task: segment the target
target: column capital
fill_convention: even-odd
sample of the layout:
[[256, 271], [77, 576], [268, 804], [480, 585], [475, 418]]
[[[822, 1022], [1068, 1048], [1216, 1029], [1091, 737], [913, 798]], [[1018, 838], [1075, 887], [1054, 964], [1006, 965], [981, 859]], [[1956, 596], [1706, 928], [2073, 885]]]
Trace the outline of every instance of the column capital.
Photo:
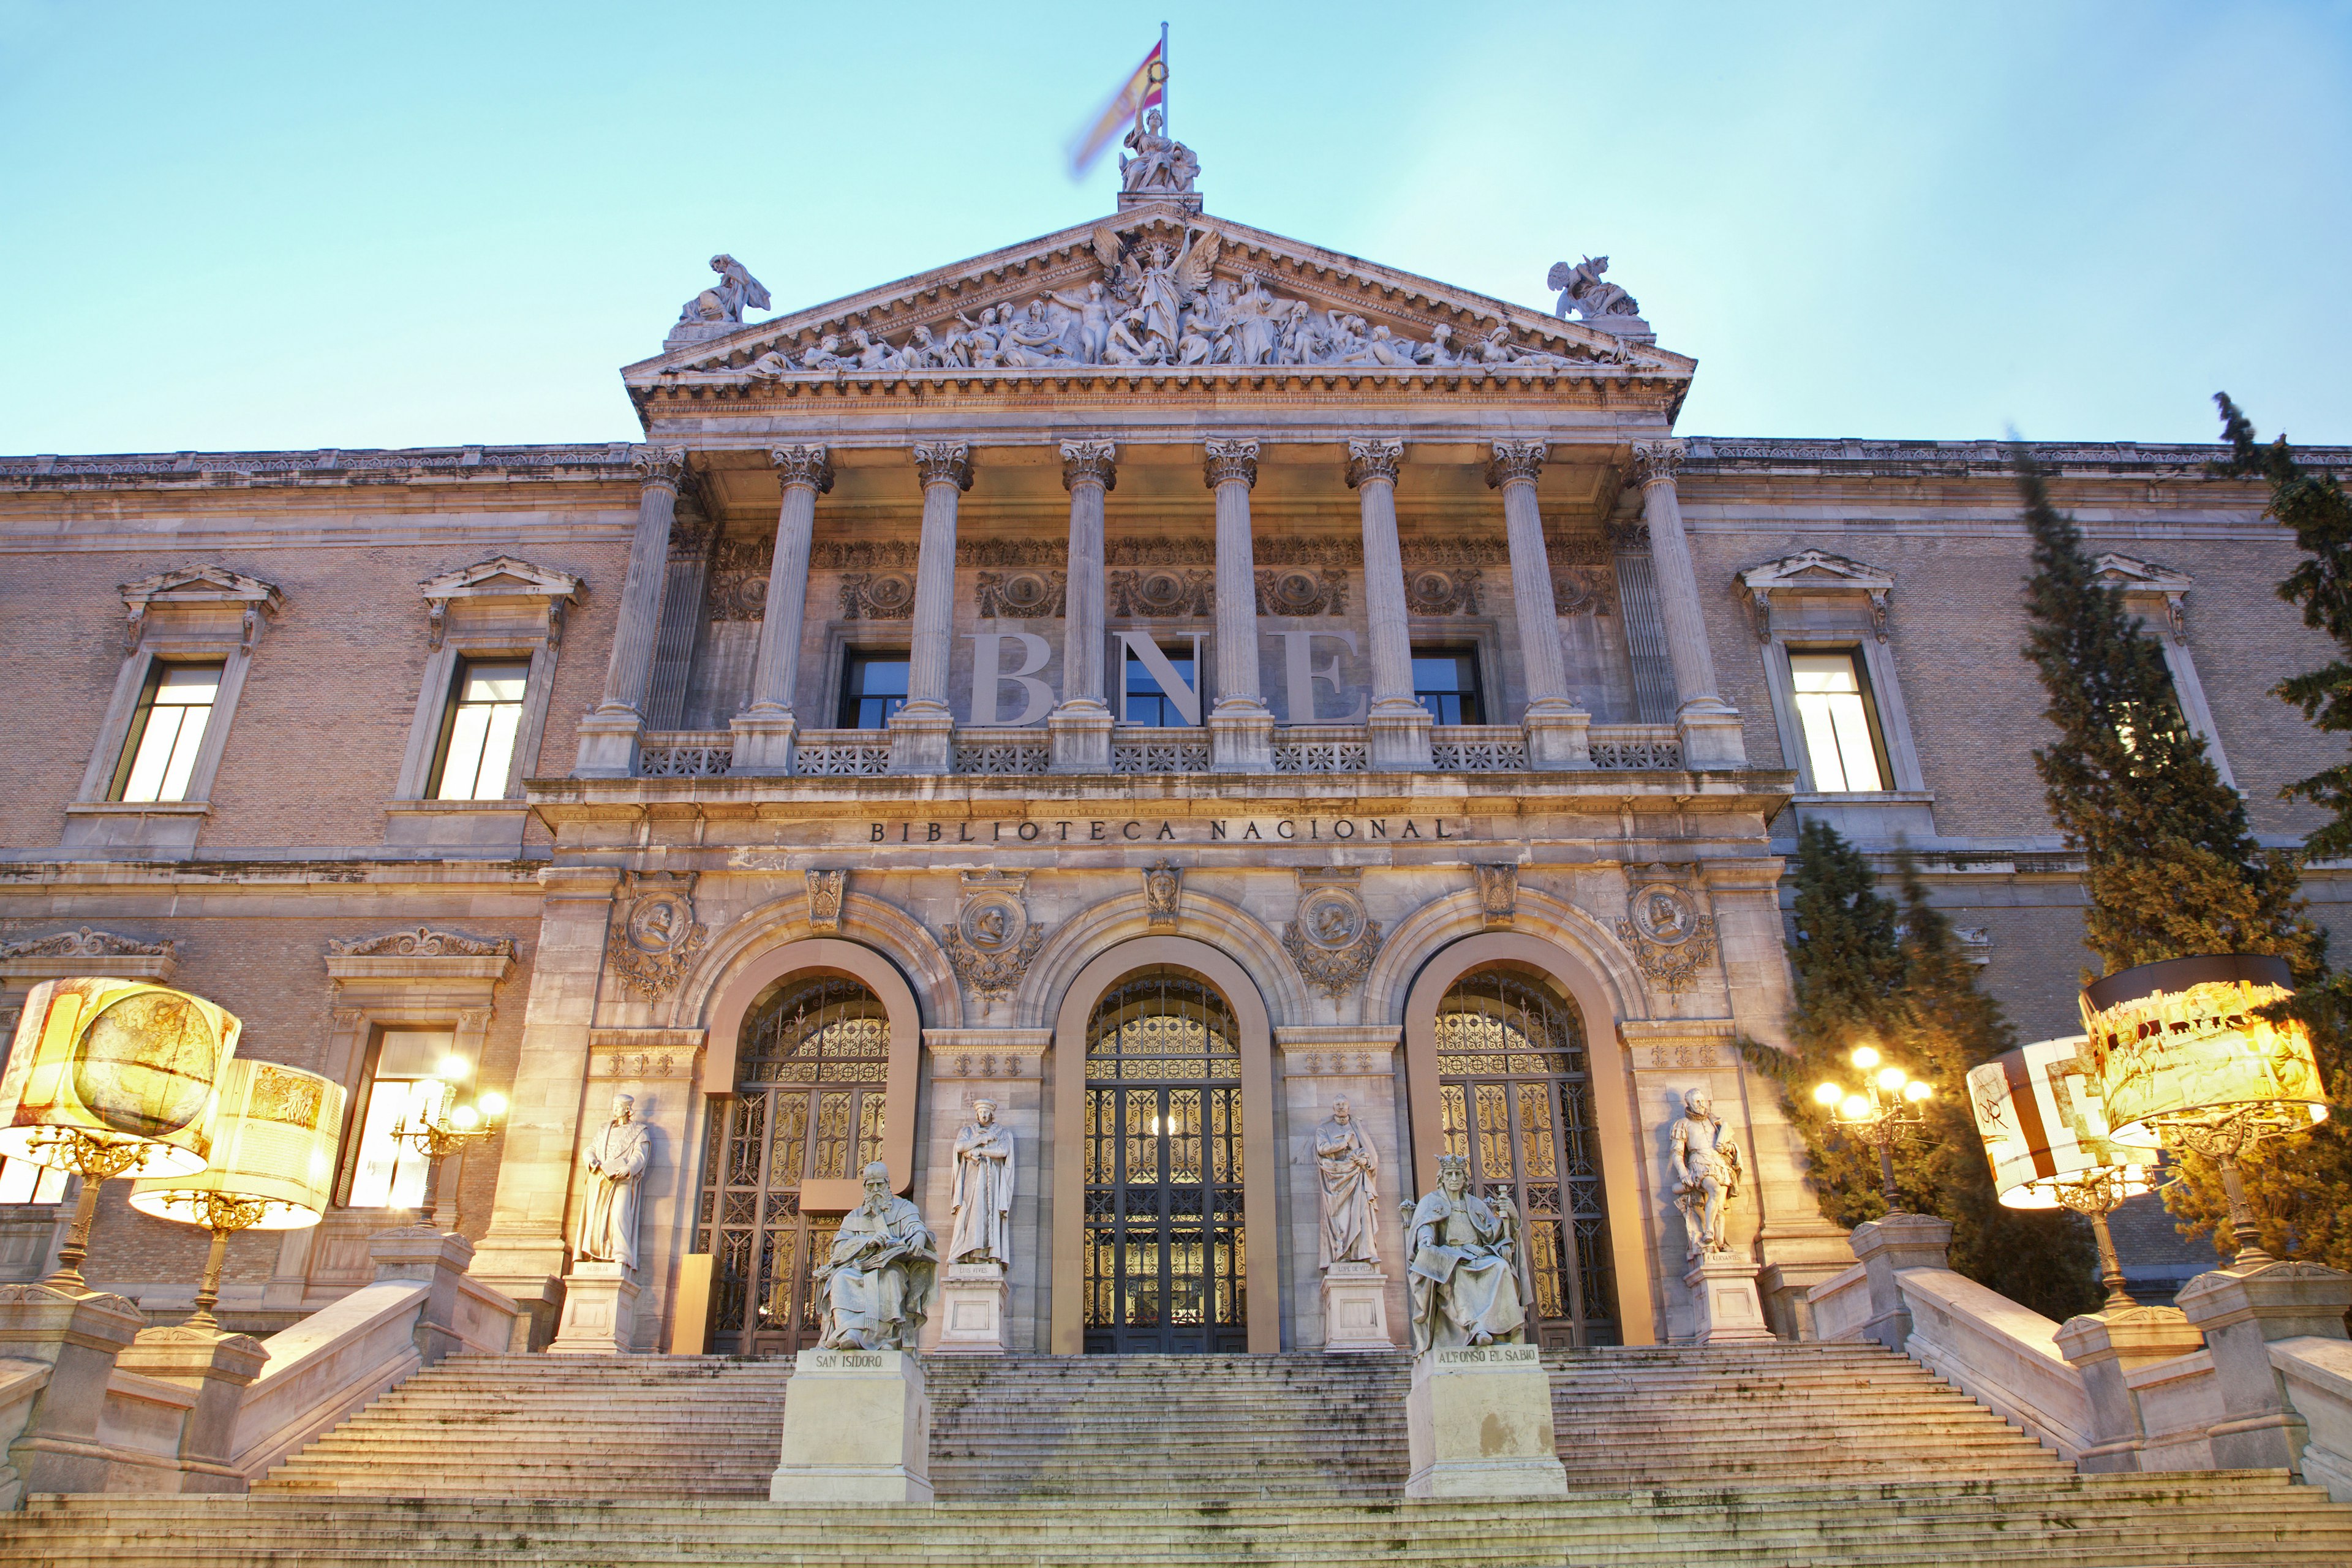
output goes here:
[[1207, 487], [1213, 489], [1224, 482], [1237, 480], [1254, 489], [1261, 444], [1254, 439], [1212, 439], [1204, 440], [1204, 479]]
[[1638, 481], [1645, 487], [1653, 484], [1674, 482], [1685, 456], [1685, 444], [1680, 439], [1670, 438], [1662, 440], [1634, 442], [1632, 447], [1635, 474]]
[[1100, 483], [1106, 490], [1116, 489], [1116, 444], [1107, 439], [1080, 439], [1060, 443], [1059, 449], [1065, 489], [1071, 489], [1080, 480], [1092, 480]]
[[926, 488], [938, 483], [951, 483], [960, 490], [968, 490], [973, 483], [969, 445], [963, 443], [925, 442], [913, 445], [912, 453], [921, 482]]
[[1353, 489], [1371, 479], [1384, 480], [1393, 485], [1397, 480], [1402, 461], [1402, 442], [1391, 439], [1350, 439], [1348, 443], [1347, 483]]
[[648, 485], [666, 484], [675, 489], [683, 480], [686, 470], [686, 450], [681, 447], [639, 445], [631, 447], [630, 460], [643, 482]]
[[1540, 441], [1496, 440], [1491, 445], [1491, 454], [1486, 472], [1490, 488], [1500, 488], [1516, 481], [1535, 482], [1549, 452], [1549, 443]]
[[772, 447], [769, 455], [772, 465], [776, 470], [781, 489], [788, 489], [796, 484], [810, 486], [820, 493], [829, 493], [834, 482], [834, 474], [827, 447], [820, 445]]

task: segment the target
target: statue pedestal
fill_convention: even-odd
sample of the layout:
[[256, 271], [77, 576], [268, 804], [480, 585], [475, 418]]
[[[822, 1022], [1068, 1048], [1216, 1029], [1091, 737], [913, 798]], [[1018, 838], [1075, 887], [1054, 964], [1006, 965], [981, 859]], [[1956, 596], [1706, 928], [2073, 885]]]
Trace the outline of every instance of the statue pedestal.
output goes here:
[[635, 1317], [639, 1287], [628, 1278], [624, 1264], [584, 1260], [574, 1264], [565, 1279], [566, 1294], [556, 1338], [548, 1348], [549, 1353], [629, 1353], [633, 1349]]
[[1550, 1499], [1567, 1496], [1567, 1481], [1557, 1450], [1549, 1376], [1533, 1344], [1497, 1344], [1483, 1347], [1433, 1348], [1415, 1359], [1407, 1411], [1411, 1471], [1404, 1494], [1410, 1500], [1477, 1497]]
[[1003, 1265], [992, 1262], [968, 1262], [949, 1265], [941, 1273], [940, 1313], [941, 1332], [930, 1353], [946, 1354], [1004, 1354], [1003, 1322], [1007, 1290]]
[[1386, 1316], [1386, 1274], [1374, 1263], [1338, 1262], [1327, 1268], [1321, 1285], [1326, 1353], [1357, 1353], [1396, 1350]]
[[1692, 1264], [1683, 1277], [1697, 1312], [1696, 1343], [1706, 1344], [1748, 1342], [1769, 1342], [1776, 1339], [1764, 1316], [1756, 1283], [1759, 1265], [1726, 1254], [1712, 1254]]
[[799, 1351], [787, 1389], [780, 1462], [772, 1478], [771, 1501], [898, 1504], [931, 1502], [933, 1495], [928, 1474], [931, 1417], [919, 1357], [901, 1351]]

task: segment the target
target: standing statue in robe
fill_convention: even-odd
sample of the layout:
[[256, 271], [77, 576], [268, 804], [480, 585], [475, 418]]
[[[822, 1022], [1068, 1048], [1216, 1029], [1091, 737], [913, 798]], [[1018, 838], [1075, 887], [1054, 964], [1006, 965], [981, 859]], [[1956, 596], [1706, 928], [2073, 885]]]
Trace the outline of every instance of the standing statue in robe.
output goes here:
[[619, 1263], [633, 1270], [638, 1263], [636, 1237], [641, 1181], [650, 1163], [651, 1141], [647, 1128], [633, 1121], [634, 1098], [626, 1093], [614, 1095], [609, 1123], [590, 1140], [583, 1159], [589, 1176], [586, 1202], [574, 1252], [579, 1259]]
[[887, 1165], [876, 1161], [863, 1170], [864, 1202], [842, 1219], [827, 1261], [813, 1271], [811, 1278], [822, 1293], [824, 1327], [820, 1348], [836, 1350], [914, 1350], [936, 1294], [937, 1257], [934, 1239], [913, 1202], [890, 1194]]
[[1720, 1117], [1712, 1114], [1712, 1098], [1704, 1088], [1693, 1088], [1685, 1094], [1685, 1113], [1672, 1128], [1669, 1176], [1675, 1205], [1684, 1215], [1687, 1236], [1686, 1258], [1692, 1261], [1730, 1250], [1726, 1227], [1727, 1205], [1738, 1190], [1740, 1169], [1739, 1152]]
[[1498, 1342], [1525, 1343], [1525, 1310], [1519, 1287], [1517, 1213], [1507, 1205], [1496, 1205], [1468, 1192], [1468, 1161], [1462, 1155], [1441, 1157], [1439, 1189], [1424, 1195], [1415, 1208], [1408, 1235], [1414, 1353], [1436, 1347], [1484, 1346]]
[[1322, 1199], [1320, 1267], [1327, 1270], [1336, 1263], [1377, 1263], [1377, 1159], [1373, 1147], [1352, 1120], [1349, 1101], [1341, 1098], [1333, 1103], [1331, 1116], [1314, 1131], [1314, 1146], [1319, 1172]]
[[997, 1122], [995, 1102], [984, 1099], [973, 1104], [974, 1121], [958, 1130], [954, 1144], [955, 1173], [952, 1193], [952, 1227], [948, 1263], [991, 1262], [1010, 1268], [1009, 1219], [1015, 1180], [1014, 1143], [1011, 1131]]

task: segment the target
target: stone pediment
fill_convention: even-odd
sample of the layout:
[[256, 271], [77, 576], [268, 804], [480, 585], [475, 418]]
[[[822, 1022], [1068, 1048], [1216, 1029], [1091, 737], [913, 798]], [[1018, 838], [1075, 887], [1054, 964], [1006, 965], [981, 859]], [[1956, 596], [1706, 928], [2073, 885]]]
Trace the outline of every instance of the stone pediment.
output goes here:
[[1696, 362], [1630, 338], [1167, 204], [1154, 204], [671, 351], [624, 369], [633, 396], [667, 388], [709, 390], [877, 382], [1141, 378], [1427, 378], [1433, 381], [1549, 379], [1687, 382]]
[[1740, 581], [1752, 593], [1807, 589], [1884, 594], [1893, 586], [1892, 574], [1877, 568], [1813, 548], [1789, 557], [1743, 571]]
[[444, 574], [419, 583], [420, 593], [430, 601], [443, 603], [452, 599], [477, 597], [517, 597], [576, 599], [584, 589], [581, 579], [570, 574], [541, 568], [514, 557], [501, 556], [457, 571]]
[[2095, 564], [2094, 578], [2104, 586], [2120, 589], [2126, 593], [2160, 594], [2169, 595], [2184, 594], [2194, 586], [2194, 580], [2187, 574], [2118, 552], [2101, 553]]

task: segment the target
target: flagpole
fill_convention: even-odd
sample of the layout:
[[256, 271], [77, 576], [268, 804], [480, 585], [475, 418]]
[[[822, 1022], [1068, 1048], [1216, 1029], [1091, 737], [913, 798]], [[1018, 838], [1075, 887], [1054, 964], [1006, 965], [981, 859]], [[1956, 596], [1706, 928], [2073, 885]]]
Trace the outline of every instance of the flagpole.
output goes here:
[[1168, 60], [1169, 24], [1162, 21], [1160, 60], [1163, 75], [1160, 86], [1161, 97], [1162, 132], [1172, 140], [1172, 123], [1170, 119], [1168, 99]]

